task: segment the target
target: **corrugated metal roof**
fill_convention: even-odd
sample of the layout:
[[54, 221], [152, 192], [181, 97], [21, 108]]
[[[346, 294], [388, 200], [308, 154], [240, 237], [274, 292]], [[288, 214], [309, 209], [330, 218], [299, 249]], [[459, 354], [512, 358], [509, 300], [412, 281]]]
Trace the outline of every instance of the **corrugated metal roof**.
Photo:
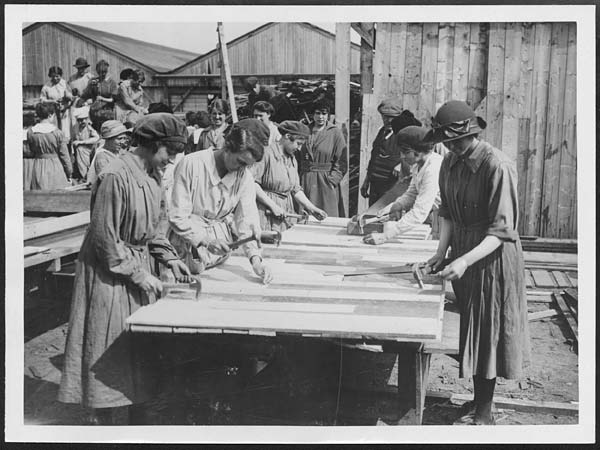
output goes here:
[[[197, 57], [195, 53], [143, 41], [74, 24], [62, 22], [57, 22], [56, 25], [63, 27], [70, 31], [83, 37], [98, 43], [109, 49], [114, 51], [119, 54], [138, 62], [159, 72], [168, 72]], [[23, 29], [24, 35], [32, 28], [40, 23], [39, 22]]]

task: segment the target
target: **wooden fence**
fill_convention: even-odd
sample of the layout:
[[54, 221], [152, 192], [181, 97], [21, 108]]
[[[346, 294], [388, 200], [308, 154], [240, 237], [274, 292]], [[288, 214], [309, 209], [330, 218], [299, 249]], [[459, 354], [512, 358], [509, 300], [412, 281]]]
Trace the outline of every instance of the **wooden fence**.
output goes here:
[[[576, 159], [576, 23], [376, 23], [375, 52], [367, 52], [373, 59], [361, 58], [362, 69], [373, 65], [373, 90], [364, 92], [361, 138], [361, 163], [360, 184], [364, 178], [373, 140], [381, 124], [377, 106], [384, 97], [400, 96], [405, 106], [427, 125], [437, 109], [446, 101], [456, 99], [467, 101], [489, 124], [481, 137], [513, 157], [517, 163], [520, 212], [519, 230], [522, 234], [561, 238], [577, 238]], [[366, 201], [359, 197], [359, 211], [366, 209]]]

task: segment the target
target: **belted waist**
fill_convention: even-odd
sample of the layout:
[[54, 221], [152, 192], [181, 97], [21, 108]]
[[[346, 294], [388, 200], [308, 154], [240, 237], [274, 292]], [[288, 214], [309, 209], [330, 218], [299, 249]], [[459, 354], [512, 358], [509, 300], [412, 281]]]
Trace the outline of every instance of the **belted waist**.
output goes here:
[[476, 223], [469, 225], [465, 225], [454, 222], [453, 225], [457, 228], [464, 231], [484, 231], [488, 229], [489, 228], [489, 224], [485, 222]]
[[264, 191], [268, 194], [272, 194], [282, 199], [286, 199], [290, 196], [291, 192], [292, 191], [285, 192], [281, 192], [270, 190], [269, 190]]
[[136, 251], [144, 251], [148, 248], [146, 244], [140, 245], [132, 244], [124, 241], [124, 245], [129, 248]]
[[331, 170], [331, 163], [323, 163], [307, 162], [303, 162], [301, 166], [302, 173], [303, 172], [327, 172]]
[[43, 153], [38, 155], [37, 155], [33, 158], [38, 159], [58, 159], [58, 155], [54, 153]]

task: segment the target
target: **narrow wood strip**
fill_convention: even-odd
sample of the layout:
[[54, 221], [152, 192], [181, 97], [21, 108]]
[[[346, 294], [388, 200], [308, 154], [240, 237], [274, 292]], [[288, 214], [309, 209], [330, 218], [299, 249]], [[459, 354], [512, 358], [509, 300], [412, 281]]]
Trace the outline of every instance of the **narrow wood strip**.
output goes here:
[[535, 287], [535, 283], [531, 274], [531, 271], [526, 269], [525, 272], [526, 287]]
[[61, 217], [52, 218], [40, 221], [28, 223], [24, 224], [23, 239], [24, 241], [40, 237], [68, 229], [88, 226], [90, 219], [90, 213], [89, 210]]
[[532, 276], [534, 280], [537, 287], [546, 288], [555, 288], [556, 286], [554, 281], [551, 277], [549, 272], [544, 270], [531, 270]]
[[559, 271], [553, 271], [552, 273], [557, 282], [558, 287], [571, 287], [571, 284], [568, 278], [563, 272]]
[[558, 306], [570, 329], [573, 336], [576, 341], [578, 340], [578, 326], [577, 321], [571, 311], [568, 307], [562, 295], [558, 294], [553, 294], [553, 296], [556, 301]]
[[578, 283], [577, 272], [571, 272], [573, 271], [569, 272], [566, 272], [567, 277], [568, 277], [570, 282], [572, 286], [576, 288], [578, 287]]
[[529, 322], [539, 320], [556, 316], [559, 313], [555, 310], [553, 309], [549, 309], [547, 310], [530, 313], [528, 315], [528, 320]]

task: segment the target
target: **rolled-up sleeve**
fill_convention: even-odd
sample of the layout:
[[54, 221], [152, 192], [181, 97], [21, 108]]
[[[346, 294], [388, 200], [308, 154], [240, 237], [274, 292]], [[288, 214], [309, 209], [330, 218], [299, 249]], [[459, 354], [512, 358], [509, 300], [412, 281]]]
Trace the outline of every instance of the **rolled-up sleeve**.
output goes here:
[[490, 194], [488, 206], [489, 222], [490, 224], [487, 230], [487, 235], [495, 236], [504, 241], [515, 242], [518, 238], [517, 226], [518, 208], [518, 198], [515, 166], [507, 162], [503, 162], [498, 164], [493, 170], [489, 179], [489, 184]]
[[[171, 198], [171, 203], [168, 215], [170, 224], [173, 231], [193, 246], [198, 247], [206, 236], [206, 232], [200, 227], [194, 227], [192, 219], [193, 203], [192, 195], [193, 169], [192, 165], [188, 157], [184, 157], [175, 168]], [[254, 188], [251, 192], [254, 193]]]
[[[240, 196], [239, 201], [234, 210], [234, 222], [240, 239], [251, 236], [254, 228], [260, 234], [260, 223], [256, 201], [256, 192], [254, 184], [254, 180], [248, 169], [240, 187]], [[261, 256], [261, 252], [256, 242], [252, 241], [241, 246], [249, 259], [253, 256]]]

